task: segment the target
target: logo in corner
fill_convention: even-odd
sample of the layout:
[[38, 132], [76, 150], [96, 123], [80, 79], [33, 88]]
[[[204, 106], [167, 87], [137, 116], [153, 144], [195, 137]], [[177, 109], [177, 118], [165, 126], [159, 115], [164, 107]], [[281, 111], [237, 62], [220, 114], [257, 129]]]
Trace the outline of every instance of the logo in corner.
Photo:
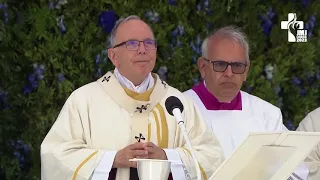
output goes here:
[[307, 30], [303, 29], [304, 27], [304, 22], [302, 21], [297, 21], [297, 17], [296, 13], [289, 13], [288, 16], [288, 21], [281, 21], [281, 29], [287, 29], [288, 31], [288, 42], [307, 42]]

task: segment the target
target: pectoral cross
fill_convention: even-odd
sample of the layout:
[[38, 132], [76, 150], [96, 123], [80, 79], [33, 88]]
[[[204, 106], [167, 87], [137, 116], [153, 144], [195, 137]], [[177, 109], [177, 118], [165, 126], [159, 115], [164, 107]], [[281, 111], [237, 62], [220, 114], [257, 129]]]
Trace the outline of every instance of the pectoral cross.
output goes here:
[[143, 133], [139, 133], [139, 136], [135, 136], [135, 139], [139, 142], [141, 142], [141, 138], [143, 140], [145, 140], [145, 139], [142, 134]]

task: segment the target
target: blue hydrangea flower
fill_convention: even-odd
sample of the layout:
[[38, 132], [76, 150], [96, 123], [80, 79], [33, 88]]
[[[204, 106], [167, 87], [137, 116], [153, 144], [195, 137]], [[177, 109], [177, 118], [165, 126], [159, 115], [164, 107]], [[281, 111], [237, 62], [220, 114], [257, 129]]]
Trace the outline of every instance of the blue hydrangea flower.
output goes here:
[[5, 24], [7, 24], [9, 20], [8, 17], [7, 9], [7, 5], [5, 2], [4, 4], [0, 3], [0, 11], [2, 8], [3, 12], [3, 16]]
[[191, 49], [195, 54], [192, 58], [191, 60], [193, 64], [195, 64], [197, 59], [196, 56], [201, 56], [201, 51], [202, 41], [200, 37], [200, 35], [197, 35], [195, 42], [195, 43], [192, 41], [191, 41], [189, 46]]
[[306, 23], [304, 28], [307, 30], [308, 36], [309, 37], [311, 37], [313, 33], [312, 33], [314, 29], [316, 22], [316, 17], [314, 16], [310, 16], [308, 22]]
[[176, 1], [177, 0], [168, 0], [169, 5], [175, 5]]
[[302, 0], [302, 4], [304, 7], [308, 6], [311, 2], [311, 0]]
[[305, 88], [301, 89], [300, 94], [301, 96], [305, 96], [307, 93], [305, 89], [303, 89]]
[[196, 52], [197, 50], [197, 49], [192, 41], [190, 44], [190, 49], [191, 47], [192, 51]]
[[101, 76], [102, 75], [101, 68], [98, 68], [97, 72], [98, 76]]
[[178, 27], [177, 28], [180, 36], [183, 36], [184, 32], [184, 27], [182, 25], [178, 25]]
[[24, 94], [30, 94], [32, 91], [32, 87], [30, 85], [26, 85], [23, 90]]
[[28, 156], [30, 151], [30, 147], [25, 143], [21, 140], [13, 141], [12, 139], [10, 142], [11, 145], [14, 149], [13, 156], [19, 160], [20, 167], [22, 168], [26, 168], [27, 164], [28, 164], [27, 159]]
[[265, 35], [268, 36], [270, 35], [272, 28], [274, 23], [273, 23], [275, 15], [275, 14], [274, 10], [270, 7], [267, 13], [263, 15], [259, 16], [259, 18], [261, 21], [261, 26]]
[[204, 11], [206, 15], [210, 15], [214, 12], [210, 9], [209, 8], [209, 0], [205, 0], [203, 1], [196, 5], [198, 6], [196, 7], [198, 11]]
[[293, 77], [292, 79], [292, 83], [295, 85], [301, 85], [302, 82], [300, 81], [302, 80], [297, 77]]
[[200, 11], [202, 10], [202, 8], [201, 4], [198, 4], [197, 6], [197, 10]]
[[59, 28], [62, 35], [64, 35], [66, 32], [67, 31], [65, 22], [64, 21], [64, 16], [63, 15], [58, 17], [57, 18], [57, 25]]
[[95, 64], [99, 64], [100, 62], [100, 54], [97, 54], [95, 60]]
[[60, 72], [57, 76], [58, 80], [58, 82], [63, 82], [65, 80], [65, 76], [61, 73]]
[[157, 73], [162, 80], [166, 81], [167, 77], [168, 69], [166, 66], [162, 66], [158, 69]]
[[181, 47], [182, 43], [180, 40], [180, 37], [183, 36], [184, 32], [184, 27], [182, 25], [178, 25], [176, 29], [175, 29], [171, 32], [172, 38], [172, 43], [171, 41], [170, 46], [173, 50], [174, 47]]
[[275, 92], [278, 96], [281, 91], [281, 89], [280, 85], [277, 85], [275, 88]]
[[173, 33], [171, 33], [173, 37], [176, 37], [178, 34], [178, 29], [176, 29], [171, 32]]
[[54, 9], [55, 7], [53, 2], [48, 2], [48, 5], [50, 9]]
[[34, 90], [39, 86], [39, 81], [43, 79], [44, 77], [44, 73], [45, 69], [44, 65], [33, 64], [34, 72], [29, 75], [28, 78], [28, 83], [24, 88], [24, 94], [28, 94], [32, 92]]
[[296, 129], [292, 121], [291, 120], [287, 120], [286, 125], [286, 127], [290, 130], [294, 131]]
[[107, 33], [111, 33], [112, 30], [116, 22], [119, 18], [117, 14], [112, 10], [108, 10], [110, 11], [102, 11], [99, 16], [99, 22], [98, 24], [101, 28], [102, 26], [103, 32]]

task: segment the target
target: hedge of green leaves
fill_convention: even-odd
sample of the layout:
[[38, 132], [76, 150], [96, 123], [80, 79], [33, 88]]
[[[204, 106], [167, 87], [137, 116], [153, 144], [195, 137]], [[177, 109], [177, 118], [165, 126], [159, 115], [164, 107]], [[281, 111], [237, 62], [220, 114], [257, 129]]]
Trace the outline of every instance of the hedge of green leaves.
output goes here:
[[[319, 106], [320, 65], [319, 56], [320, 52], [318, 20], [320, 9], [320, 3], [315, 0], [284, 0], [280, 1], [272, 0], [216, 0], [212, 1], [204, 0], [150, 0], [146, 1], [130, 0], [32, 0], [28, 1], [0, 0], [0, 144], [0, 179], [40, 179], [40, 144], [55, 120], [65, 100], [72, 91], [85, 84], [95, 80], [107, 71], [113, 69], [111, 62], [107, 59], [106, 50], [108, 48], [109, 34], [117, 18], [133, 14], [138, 15], [151, 25], [159, 43], [157, 64], [154, 71], [159, 73], [161, 77], [173, 86], [183, 91], [190, 88], [199, 81], [199, 75], [195, 62], [200, 55], [200, 49], [202, 41], [205, 35], [219, 27], [233, 24], [242, 27], [245, 33], [249, 36], [250, 46], [251, 67], [248, 80], [243, 87], [243, 90], [258, 96], [276, 105], [281, 108], [286, 125], [293, 130], [308, 112]], [[297, 13], [297, 19], [305, 22], [305, 27], [308, 31], [308, 41], [304, 43], [288, 43], [288, 31], [281, 29], [280, 22], [287, 19], [290, 12]]]

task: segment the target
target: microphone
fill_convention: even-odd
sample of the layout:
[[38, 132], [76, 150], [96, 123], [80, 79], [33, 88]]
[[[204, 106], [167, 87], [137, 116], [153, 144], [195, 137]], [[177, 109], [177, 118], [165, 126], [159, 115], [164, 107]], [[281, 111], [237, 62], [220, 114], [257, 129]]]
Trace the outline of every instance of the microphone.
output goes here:
[[175, 117], [176, 120], [181, 129], [187, 145], [191, 153], [193, 159], [197, 174], [197, 179], [200, 180], [201, 180], [201, 176], [200, 169], [195, 153], [194, 149], [192, 148], [191, 143], [184, 125], [184, 122], [182, 117], [182, 113], [184, 109], [184, 107], [180, 100], [176, 97], [175, 96], [171, 96], [166, 99], [165, 104], [166, 109], [169, 114]]

